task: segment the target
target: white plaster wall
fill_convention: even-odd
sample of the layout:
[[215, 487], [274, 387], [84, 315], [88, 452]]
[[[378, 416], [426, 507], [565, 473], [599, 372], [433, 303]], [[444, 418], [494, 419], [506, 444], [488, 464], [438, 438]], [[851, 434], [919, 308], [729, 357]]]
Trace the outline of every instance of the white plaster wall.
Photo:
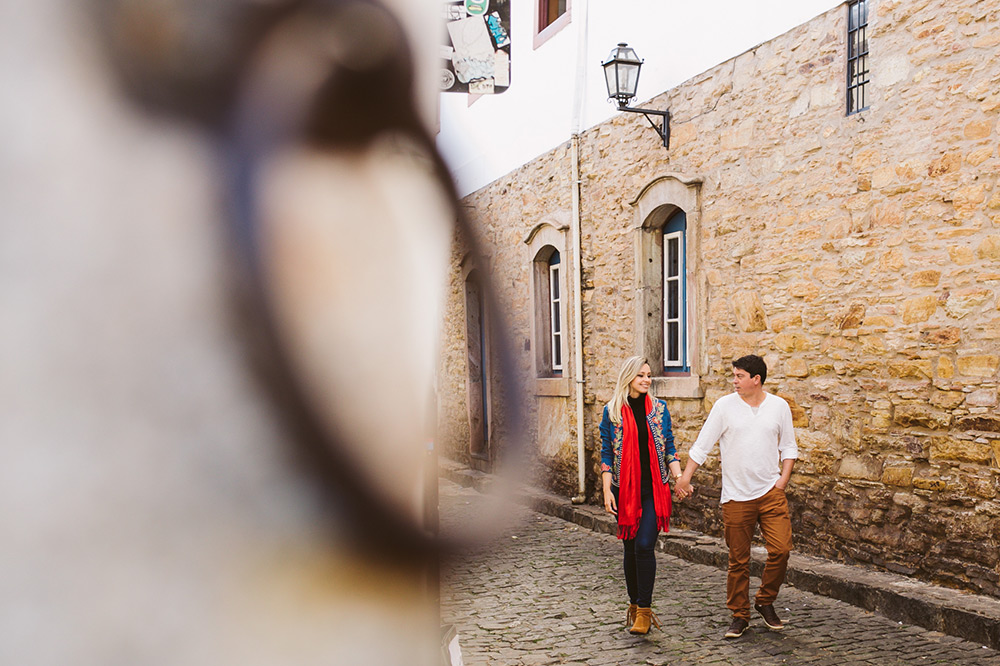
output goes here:
[[[534, 0], [512, 0], [512, 85], [504, 94], [481, 97], [470, 105], [466, 94], [442, 93], [439, 144], [454, 172], [462, 195], [473, 191], [568, 139], [575, 127], [586, 130], [617, 113], [607, 98], [601, 63], [616, 44], [624, 40], [644, 59], [636, 105], [712, 67], [843, 3], [836, 0], [708, 0], [698, 3], [675, 0], [572, 0], [572, 22], [537, 49], [532, 48]], [[581, 86], [577, 84], [577, 65], [585, 67]], [[582, 63], [577, 56], [581, 50], [577, 40], [582, 40]]]

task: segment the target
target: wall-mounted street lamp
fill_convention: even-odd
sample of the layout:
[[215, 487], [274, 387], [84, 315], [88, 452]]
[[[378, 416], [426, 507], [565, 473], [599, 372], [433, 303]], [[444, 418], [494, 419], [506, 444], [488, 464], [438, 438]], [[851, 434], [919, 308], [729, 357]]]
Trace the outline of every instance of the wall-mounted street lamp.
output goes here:
[[[619, 111], [641, 113], [645, 116], [662, 140], [664, 148], [669, 148], [670, 130], [669, 126], [670, 112], [629, 107], [628, 103], [636, 96], [637, 84], [641, 66], [643, 61], [638, 58], [634, 50], [622, 42], [612, 50], [607, 60], [602, 63], [604, 70], [608, 92], [608, 98], [616, 101]], [[659, 116], [662, 120], [659, 127], [651, 116]]]

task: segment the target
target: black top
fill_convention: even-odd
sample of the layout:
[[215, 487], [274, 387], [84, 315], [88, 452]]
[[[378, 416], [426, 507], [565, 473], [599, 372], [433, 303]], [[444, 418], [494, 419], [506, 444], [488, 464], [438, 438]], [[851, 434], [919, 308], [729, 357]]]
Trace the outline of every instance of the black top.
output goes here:
[[652, 479], [650, 465], [649, 440], [649, 428], [646, 419], [646, 394], [641, 394], [637, 399], [628, 396], [627, 400], [634, 417], [638, 433], [638, 442], [641, 476], [641, 495], [645, 496], [652, 493]]

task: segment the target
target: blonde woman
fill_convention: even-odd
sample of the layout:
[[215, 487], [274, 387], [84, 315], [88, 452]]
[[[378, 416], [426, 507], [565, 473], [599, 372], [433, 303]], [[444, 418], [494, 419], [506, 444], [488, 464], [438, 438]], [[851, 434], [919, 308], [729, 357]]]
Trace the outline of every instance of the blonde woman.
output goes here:
[[625, 361], [620, 371], [611, 402], [605, 407], [600, 427], [602, 446], [602, 477], [605, 509], [618, 517], [618, 538], [624, 542], [624, 570], [629, 601], [625, 623], [633, 634], [647, 634], [652, 624], [660, 625], [651, 608], [656, 565], [654, 550], [659, 530], [668, 531], [671, 505], [668, 470], [675, 480], [682, 474], [673, 439], [670, 416], [665, 402], [648, 395], [652, 379], [650, 366], [644, 357], [634, 355]]

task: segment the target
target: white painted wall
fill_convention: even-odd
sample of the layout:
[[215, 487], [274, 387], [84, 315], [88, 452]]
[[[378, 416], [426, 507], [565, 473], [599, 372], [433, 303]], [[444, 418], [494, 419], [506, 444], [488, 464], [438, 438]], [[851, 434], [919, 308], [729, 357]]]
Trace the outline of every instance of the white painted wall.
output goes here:
[[[607, 96], [600, 64], [618, 42], [626, 41], [645, 61], [640, 78], [636, 105], [714, 66], [780, 34], [840, 4], [842, 0], [703, 0], [694, 3], [675, 0], [572, 0], [572, 22], [537, 49], [532, 49], [535, 0], [511, 0], [512, 85], [505, 93], [477, 98], [470, 106], [468, 94], [441, 93], [439, 145], [451, 167], [463, 195], [481, 187], [568, 139], [577, 126], [581, 131], [604, 121], [617, 112]], [[578, 85], [577, 64], [583, 66], [582, 83]]]

